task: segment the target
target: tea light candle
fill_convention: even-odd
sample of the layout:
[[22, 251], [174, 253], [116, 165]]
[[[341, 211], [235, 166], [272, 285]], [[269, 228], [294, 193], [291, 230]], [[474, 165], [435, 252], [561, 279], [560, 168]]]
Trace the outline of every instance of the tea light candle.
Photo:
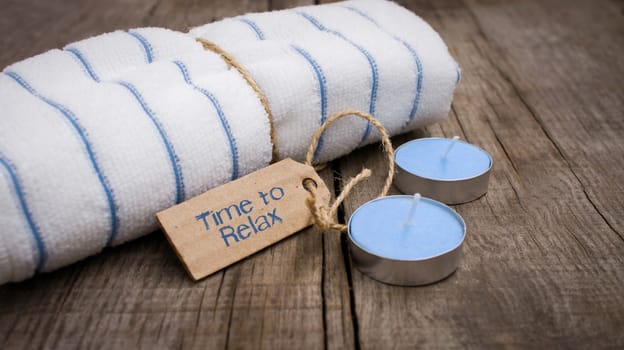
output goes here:
[[450, 204], [465, 203], [476, 199], [484, 195], [487, 191], [490, 170], [492, 166], [492, 159], [488, 153], [482, 149], [471, 144], [459, 140], [456, 135], [453, 139], [439, 138], [426, 138], [413, 140], [399, 147], [395, 154], [395, 162], [397, 166], [397, 172], [394, 182], [398, 189], [404, 193], [413, 193], [418, 192], [425, 196]]
[[348, 233], [352, 258], [355, 266], [364, 273], [382, 282], [400, 285], [419, 285], [432, 283], [446, 277], [456, 270], [461, 256], [461, 250], [465, 235], [465, 225], [463, 219], [452, 209], [442, 203], [416, 194], [415, 196], [402, 195], [383, 197], [368, 202], [356, 210], [349, 220]]

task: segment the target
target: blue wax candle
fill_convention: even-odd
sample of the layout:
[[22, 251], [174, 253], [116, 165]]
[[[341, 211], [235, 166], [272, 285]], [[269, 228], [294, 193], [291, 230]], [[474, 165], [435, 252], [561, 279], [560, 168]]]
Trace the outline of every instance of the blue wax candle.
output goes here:
[[[398, 165], [405, 170], [415, 175], [425, 178], [436, 180], [450, 181], [470, 178], [478, 176], [489, 170], [492, 164], [492, 160], [489, 154], [480, 148], [465, 142], [451, 139], [441, 138], [425, 138], [411, 141], [399, 147], [396, 152], [395, 156], [395, 160]], [[449, 148], [453, 142], [452, 148]]]
[[455, 249], [463, 242], [465, 235], [465, 225], [461, 217], [453, 210], [440, 202], [427, 198], [421, 198], [414, 208], [414, 197], [407, 195], [398, 195], [379, 198], [366, 203], [354, 212], [349, 222], [349, 234], [353, 242], [368, 252], [381, 257], [398, 260], [420, 260], [432, 258]]

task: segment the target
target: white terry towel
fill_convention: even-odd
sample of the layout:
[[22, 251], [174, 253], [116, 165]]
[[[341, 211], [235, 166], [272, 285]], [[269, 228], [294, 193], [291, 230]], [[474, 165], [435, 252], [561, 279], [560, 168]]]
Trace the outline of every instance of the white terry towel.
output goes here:
[[[23, 280], [38, 272], [52, 270], [157, 229], [153, 214], [211, 188], [268, 165], [272, 157], [268, 117], [255, 92], [235, 70], [228, 67], [220, 56], [204, 49], [194, 38], [200, 37], [212, 41], [232, 55], [245, 67], [266, 95], [273, 115], [277, 147], [282, 158], [289, 157], [301, 160], [315, 130], [332, 114], [351, 107], [373, 114], [395, 135], [445, 118], [459, 77], [459, 70], [437, 33], [416, 15], [386, 0], [354, 0], [340, 3], [241, 16], [198, 27], [185, 34], [159, 28], [144, 28], [105, 34], [70, 44], [61, 50], [53, 50], [6, 67], [0, 77], [0, 279], [0, 283]], [[317, 162], [334, 159], [378, 138], [376, 131], [360, 119], [346, 118], [327, 131], [316, 153]]]

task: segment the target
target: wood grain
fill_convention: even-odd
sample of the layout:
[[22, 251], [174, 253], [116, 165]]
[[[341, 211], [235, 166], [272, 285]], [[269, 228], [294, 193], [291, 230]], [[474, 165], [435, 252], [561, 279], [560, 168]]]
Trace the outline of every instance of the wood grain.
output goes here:
[[[457, 135], [490, 151], [494, 160], [489, 193], [477, 201], [455, 207], [468, 224], [465, 259], [457, 273], [441, 283], [421, 288], [398, 288], [379, 284], [357, 272], [353, 272], [353, 287], [359, 338], [362, 348], [379, 348], [391, 343], [397, 347], [452, 348], [462, 347], [579, 348], [611, 347], [624, 342], [624, 335], [619, 331], [624, 323], [624, 250], [619, 219], [622, 215], [622, 167], [614, 167], [624, 154], [624, 145], [613, 130], [621, 130], [622, 88], [615, 77], [622, 77], [622, 68], [607, 63], [612, 53], [595, 52], [609, 48], [591, 42], [590, 37], [607, 36], [616, 41], [622, 30], [620, 14], [608, 3], [598, 6], [581, 2], [573, 9], [561, 2], [467, 3], [450, 1], [430, 3], [428, 9], [412, 8], [439, 30], [463, 69], [463, 78], [454, 100], [451, 117], [447, 122], [428, 128], [426, 134], [434, 136]], [[353, 176], [364, 163], [378, 174], [385, 173], [382, 157], [371, 148], [356, 152], [341, 162], [342, 176]], [[369, 198], [371, 191], [363, 190], [344, 204], [347, 215]], [[378, 188], [384, 179], [374, 178], [367, 188]], [[560, 40], [559, 45], [545, 45], [543, 39]], [[574, 26], [582, 26], [585, 32], [579, 35]], [[601, 18], [603, 23], [595, 25], [592, 18]], [[588, 67], [586, 72], [576, 73], [584, 65]]]
[[[316, 233], [311, 228], [197, 283], [191, 281], [160, 232], [112, 249], [58, 271], [0, 287], [0, 348], [242, 348], [624, 348], [624, 151], [624, 88], [621, 82], [624, 72], [624, 4], [620, 1], [558, 0], [536, 1], [460, 0], [428, 1], [400, 1], [428, 21], [439, 32], [464, 71], [447, 122], [394, 138], [395, 146], [416, 137], [457, 135], [490, 151], [495, 161], [488, 194], [475, 202], [454, 206], [469, 226], [464, 259], [457, 273], [439, 283], [425, 287], [401, 288], [375, 282], [352, 267], [344, 238], [335, 232]], [[191, 0], [29, 1], [7, 0], [0, 13], [0, 66], [105, 31], [143, 26], [162, 26], [179, 30], [240, 13], [307, 5], [313, 1], [203, 1]], [[386, 165], [378, 145], [372, 145], [334, 162], [320, 174], [331, 188], [338, 191], [342, 180], [354, 175], [364, 166], [373, 169], [373, 177], [354, 190], [341, 209], [338, 219], [344, 222], [357, 207], [376, 195], [382, 183]]]

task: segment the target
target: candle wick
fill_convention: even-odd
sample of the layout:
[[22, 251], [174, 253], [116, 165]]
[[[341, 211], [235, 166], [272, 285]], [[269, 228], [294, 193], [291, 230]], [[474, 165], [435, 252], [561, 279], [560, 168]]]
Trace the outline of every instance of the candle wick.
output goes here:
[[449, 153], [459, 139], [461, 137], [457, 136], [454, 136], [451, 142], [445, 151], [442, 158], [445, 159], [446, 159]]
[[421, 198], [421, 196], [419, 193], [415, 193], [413, 197], [412, 205], [406, 222], [405, 221], [405, 226], [413, 226], [414, 224], [414, 219], [416, 211], [417, 206]]

